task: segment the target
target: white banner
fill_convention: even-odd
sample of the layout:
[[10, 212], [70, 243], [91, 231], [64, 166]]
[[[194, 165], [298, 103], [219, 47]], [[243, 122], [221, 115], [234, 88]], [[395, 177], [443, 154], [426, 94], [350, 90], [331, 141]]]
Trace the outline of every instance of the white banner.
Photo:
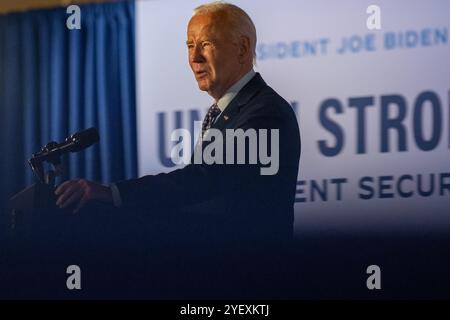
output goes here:
[[[252, 17], [258, 32], [257, 69], [269, 85], [290, 102], [297, 113], [302, 139], [302, 152], [299, 171], [295, 223], [296, 232], [381, 232], [410, 233], [449, 232], [450, 222], [450, 1], [443, 0], [423, 1], [377, 1], [376, 8], [369, 8], [373, 1], [287, 0], [268, 1], [243, 0], [232, 2], [244, 9]], [[176, 168], [170, 160], [170, 132], [180, 127], [192, 130], [195, 119], [201, 121], [212, 100], [206, 93], [199, 91], [188, 64], [186, 44], [186, 27], [193, 9], [204, 1], [137, 1], [137, 42], [139, 170], [140, 175], [171, 171]]]

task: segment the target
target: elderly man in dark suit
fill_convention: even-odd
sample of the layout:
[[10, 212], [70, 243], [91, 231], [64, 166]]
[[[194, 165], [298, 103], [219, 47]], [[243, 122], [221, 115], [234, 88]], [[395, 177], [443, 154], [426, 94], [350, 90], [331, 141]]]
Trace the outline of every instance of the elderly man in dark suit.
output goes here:
[[[77, 210], [92, 200], [107, 202], [130, 212], [140, 211], [145, 215], [168, 219], [180, 233], [180, 237], [205, 245], [230, 244], [233, 248], [245, 246], [269, 246], [287, 241], [293, 236], [294, 202], [300, 152], [300, 136], [296, 117], [290, 105], [270, 87], [265, 83], [260, 74], [253, 70], [257, 37], [255, 27], [249, 16], [237, 6], [220, 2], [198, 6], [189, 22], [187, 32], [187, 45], [190, 66], [200, 89], [207, 92], [214, 100], [203, 122], [202, 139], [213, 130], [223, 133], [223, 153], [229, 155], [230, 149], [225, 146], [232, 141], [226, 134], [227, 130], [254, 130], [257, 134], [257, 140], [245, 142], [246, 163], [237, 163], [238, 154], [231, 156], [235, 163], [191, 163], [180, 169], [167, 173], [145, 176], [138, 179], [118, 182], [109, 186], [100, 185], [83, 179], [68, 181], [57, 188], [58, 204], [61, 208], [72, 206]], [[276, 171], [270, 174], [261, 174], [265, 164], [258, 160], [255, 164], [248, 161], [252, 143], [258, 143], [256, 150], [260, 150], [263, 138], [259, 134], [261, 130], [276, 131], [278, 135], [271, 135], [271, 152], [275, 153], [279, 164]], [[204, 151], [211, 141], [200, 139], [199, 150]]]

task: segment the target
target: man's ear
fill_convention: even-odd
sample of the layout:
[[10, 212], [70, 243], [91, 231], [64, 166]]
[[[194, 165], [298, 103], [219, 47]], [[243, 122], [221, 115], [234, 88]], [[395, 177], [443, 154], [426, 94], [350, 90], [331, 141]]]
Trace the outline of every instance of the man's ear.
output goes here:
[[239, 41], [239, 62], [242, 64], [246, 63], [248, 61], [249, 57], [249, 55], [252, 55], [250, 47], [251, 47], [250, 43], [250, 39], [246, 36], [240, 36]]

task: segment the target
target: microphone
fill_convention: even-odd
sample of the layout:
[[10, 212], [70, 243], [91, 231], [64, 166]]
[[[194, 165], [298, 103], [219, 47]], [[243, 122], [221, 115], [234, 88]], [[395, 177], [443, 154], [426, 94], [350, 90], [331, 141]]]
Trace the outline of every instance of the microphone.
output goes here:
[[44, 146], [40, 152], [33, 154], [32, 159], [37, 162], [47, 161], [52, 162], [56, 161], [62, 155], [71, 152], [77, 152], [81, 151], [98, 142], [99, 140], [99, 135], [97, 129], [92, 127], [88, 129], [83, 130], [71, 135], [64, 140], [64, 142], [59, 143], [59, 144], [53, 141]]
[[[55, 181], [55, 176], [58, 176], [62, 174], [61, 155], [71, 152], [78, 152], [85, 149], [99, 141], [99, 136], [98, 131], [94, 128], [90, 128], [71, 135], [64, 140], [64, 142], [59, 143], [52, 141], [43, 147], [40, 152], [32, 155], [31, 159], [28, 161], [33, 171], [41, 183], [53, 186]], [[43, 164], [44, 160], [54, 165], [55, 171], [51, 170], [45, 175]]]
[[78, 132], [72, 135], [65, 139], [65, 141], [61, 147], [67, 148], [69, 152], [78, 152], [98, 142], [99, 140], [99, 135], [97, 129], [92, 127], [88, 129]]

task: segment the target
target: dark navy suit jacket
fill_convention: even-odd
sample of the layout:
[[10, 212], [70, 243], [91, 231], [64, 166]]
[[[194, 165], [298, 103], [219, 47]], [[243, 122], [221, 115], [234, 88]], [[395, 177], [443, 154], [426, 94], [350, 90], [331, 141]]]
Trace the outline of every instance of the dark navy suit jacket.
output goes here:
[[256, 244], [264, 246], [291, 239], [293, 232], [294, 202], [301, 146], [299, 129], [295, 113], [289, 104], [269, 86], [264, 81], [258, 72], [244, 87], [221, 114], [212, 127], [223, 131], [225, 136], [225, 129], [279, 129], [279, 169], [276, 175], [260, 175], [261, 163], [253, 164], [191, 164], [172, 172], [146, 176], [133, 180], [121, 181], [116, 184], [121, 196], [123, 208], [130, 211], [138, 211], [153, 219], [152, 223], [164, 225], [162, 233], [172, 239], [179, 239], [180, 243], [190, 242], [205, 245], [221, 244], [239, 246]]

